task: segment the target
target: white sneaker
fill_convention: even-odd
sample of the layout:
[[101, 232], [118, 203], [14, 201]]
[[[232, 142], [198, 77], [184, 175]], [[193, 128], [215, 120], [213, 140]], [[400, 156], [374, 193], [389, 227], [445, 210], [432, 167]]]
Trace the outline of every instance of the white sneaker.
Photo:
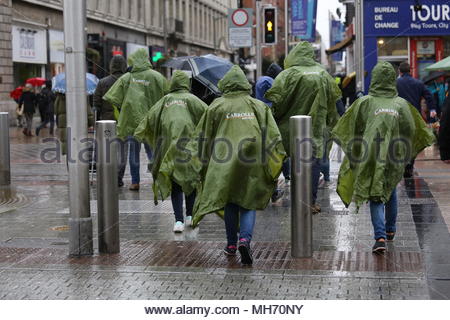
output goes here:
[[173, 232], [178, 233], [180, 233], [184, 231], [184, 223], [179, 221], [178, 221], [174, 224]]
[[185, 221], [186, 226], [187, 226], [191, 227], [192, 225], [192, 216], [186, 216]]

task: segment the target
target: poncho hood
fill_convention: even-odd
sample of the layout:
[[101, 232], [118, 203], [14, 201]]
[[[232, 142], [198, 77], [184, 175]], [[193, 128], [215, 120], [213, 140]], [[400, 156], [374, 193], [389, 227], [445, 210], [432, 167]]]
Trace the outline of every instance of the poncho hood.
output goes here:
[[284, 62], [285, 69], [295, 66], [313, 66], [318, 65], [314, 59], [315, 55], [314, 54], [314, 50], [312, 46], [309, 42], [302, 41], [289, 53]]
[[226, 94], [237, 92], [246, 92], [250, 94], [251, 86], [246, 77], [244, 73], [239, 66], [235, 65], [229, 70], [222, 80], [219, 81], [218, 86], [219, 90], [225, 95]]
[[182, 91], [189, 91], [190, 89], [190, 80], [186, 73], [182, 71], [178, 70], [176, 70], [173, 74], [171, 79], [169, 91], [171, 92]]
[[369, 95], [377, 97], [395, 98], [398, 94], [396, 87], [396, 73], [391, 63], [387, 62], [379, 62], [375, 67], [372, 72], [372, 78], [370, 87], [369, 91]]
[[124, 57], [120, 55], [117, 55], [113, 57], [110, 62], [110, 73], [112, 74], [119, 73], [124, 74], [126, 71], [127, 67], [127, 63]]
[[128, 58], [128, 61], [132, 69], [131, 73], [135, 73], [147, 70], [152, 68], [149, 59], [149, 55], [147, 51], [148, 50], [141, 48], [143, 49], [139, 49]]

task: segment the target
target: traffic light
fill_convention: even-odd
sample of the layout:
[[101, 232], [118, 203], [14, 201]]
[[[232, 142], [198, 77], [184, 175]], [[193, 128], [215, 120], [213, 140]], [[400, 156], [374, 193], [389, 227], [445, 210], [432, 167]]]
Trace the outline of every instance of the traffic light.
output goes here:
[[264, 44], [267, 45], [272, 45], [276, 44], [277, 40], [276, 35], [277, 26], [276, 19], [276, 15], [277, 11], [275, 7], [265, 7], [264, 10]]

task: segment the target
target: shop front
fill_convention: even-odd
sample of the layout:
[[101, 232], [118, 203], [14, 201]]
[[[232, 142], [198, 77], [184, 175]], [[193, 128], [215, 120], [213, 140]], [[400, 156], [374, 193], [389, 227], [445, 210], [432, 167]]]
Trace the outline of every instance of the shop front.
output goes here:
[[[426, 67], [442, 59], [450, 54], [450, 5], [448, 1], [436, 0], [422, 0], [418, 3], [410, 0], [365, 0], [364, 5], [364, 39], [365, 69], [370, 73], [378, 61], [390, 61], [394, 66], [398, 66], [401, 62], [406, 61], [410, 62], [412, 75], [417, 78], [422, 79], [428, 75]], [[366, 91], [370, 83], [370, 77], [366, 77]]]
[[45, 77], [45, 66], [47, 62], [47, 47], [46, 30], [27, 26], [13, 25], [12, 28], [12, 47], [13, 63], [14, 85], [16, 87], [24, 84], [28, 78], [37, 77]]

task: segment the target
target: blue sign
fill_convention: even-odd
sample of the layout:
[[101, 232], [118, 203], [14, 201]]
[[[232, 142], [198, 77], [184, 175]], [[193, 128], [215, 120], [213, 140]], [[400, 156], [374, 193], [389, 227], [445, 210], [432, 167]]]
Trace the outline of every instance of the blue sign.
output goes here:
[[450, 5], [449, 1], [435, 0], [422, 0], [418, 2], [422, 5], [422, 11], [415, 11], [414, 7], [415, 1], [407, 0], [383, 1], [385, 0], [366, 0], [364, 3], [364, 33], [366, 37], [387, 36], [429, 36], [450, 35]]
[[291, 34], [299, 37], [303, 40], [310, 41], [315, 41], [316, 22], [317, 4], [317, 0], [291, 0]]
[[[343, 37], [345, 28], [342, 22], [333, 19], [331, 20], [330, 41], [330, 47], [331, 47], [337, 44], [343, 40]], [[332, 53], [332, 57], [333, 61], [339, 62], [342, 61], [343, 57], [343, 53], [344, 52], [340, 51], [333, 54]]]

